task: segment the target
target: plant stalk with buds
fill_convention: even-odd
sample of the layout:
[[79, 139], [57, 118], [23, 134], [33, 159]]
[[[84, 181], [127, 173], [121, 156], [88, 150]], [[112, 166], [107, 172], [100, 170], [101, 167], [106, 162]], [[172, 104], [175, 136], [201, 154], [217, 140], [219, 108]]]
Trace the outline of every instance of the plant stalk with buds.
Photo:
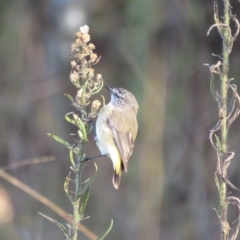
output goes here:
[[[92, 177], [84, 181], [82, 178], [82, 172], [85, 166], [85, 161], [86, 157], [84, 149], [84, 145], [88, 140], [88, 136], [92, 129], [92, 120], [97, 116], [101, 106], [101, 102], [98, 100], [92, 100], [92, 96], [99, 92], [103, 86], [103, 80], [101, 74], [97, 74], [95, 75], [93, 67], [101, 59], [94, 51], [95, 47], [90, 41], [89, 27], [85, 25], [86, 26], [81, 27], [75, 35], [75, 41], [71, 47], [71, 65], [70, 80], [77, 89], [77, 93], [74, 99], [70, 94], [65, 94], [71, 101], [76, 110], [66, 114], [65, 119], [69, 122], [77, 127], [76, 135], [78, 136], [78, 140], [72, 144], [53, 134], [48, 134], [69, 149], [70, 162], [71, 164], [70, 168], [71, 170], [64, 183], [64, 189], [73, 207], [72, 224], [68, 226], [68, 232], [63, 225], [48, 217], [47, 218], [59, 226], [68, 240], [77, 240], [79, 222], [85, 218], [83, 214], [89, 197], [90, 186], [95, 177]], [[112, 225], [112, 220], [109, 229], [97, 239], [103, 239], [111, 229]], [[95, 163], [96, 171], [97, 167]]]

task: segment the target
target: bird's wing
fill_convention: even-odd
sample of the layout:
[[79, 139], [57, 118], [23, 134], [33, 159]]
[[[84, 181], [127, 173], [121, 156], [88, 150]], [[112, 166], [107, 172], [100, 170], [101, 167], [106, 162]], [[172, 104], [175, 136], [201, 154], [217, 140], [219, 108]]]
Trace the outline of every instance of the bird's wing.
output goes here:
[[[121, 156], [124, 166], [126, 172], [127, 170], [128, 161], [132, 153], [135, 139], [136, 138], [138, 126], [135, 113], [131, 112], [133, 111], [127, 112], [125, 110], [124, 115], [121, 110], [115, 109], [117, 110], [113, 110], [112, 114], [114, 114], [114, 118], [110, 116], [107, 120], [107, 124], [108, 126], [111, 130], [113, 134], [113, 138], [115, 143], [116, 144]], [[127, 123], [125, 122], [129, 123], [131, 124], [125, 124]]]

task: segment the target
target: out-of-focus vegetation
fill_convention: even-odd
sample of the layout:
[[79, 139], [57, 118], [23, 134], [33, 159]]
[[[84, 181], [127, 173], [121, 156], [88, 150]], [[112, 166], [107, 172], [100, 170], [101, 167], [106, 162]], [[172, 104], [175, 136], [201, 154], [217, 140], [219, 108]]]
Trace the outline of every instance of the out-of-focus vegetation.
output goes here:
[[[68, 151], [46, 135], [47, 132], [56, 133], [65, 139], [71, 139], [68, 133], [77, 130], [63, 120], [65, 113], [74, 110], [68, 100], [63, 94], [75, 92], [69, 80], [70, 64], [70, 51], [73, 35], [81, 25], [89, 25], [97, 54], [102, 56], [96, 72], [101, 72], [106, 85], [114, 87], [124, 87], [133, 92], [139, 102], [139, 131], [132, 156], [130, 160], [128, 173], [123, 175], [120, 189], [116, 191], [112, 186], [112, 162], [106, 158], [97, 159], [98, 173], [91, 187], [90, 199], [84, 214], [92, 216], [83, 223], [97, 235], [109, 226], [109, 219], [114, 219], [114, 227], [106, 239], [144, 240], [148, 239], [177, 240], [219, 239], [219, 222], [213, 208], [218, 206], [218, 194], [214, 181], [214, 173], [217, 159], [208, 139], [209, 131], [213, 126], [218, 116], [216, 104], [210, 92], [209, 85], [210, 76], [208, 68], [203, 66], [204, 63], [215, 64], [217, 60], [211, 53], [220, 54], [222, 42], [215, 28], [207, 38], [206, 32], [213, 23], [213, 2], [197, 0], [190, 1], [168, 0], [90, 1], [30, 0], [16, 1], [10, 0], [1, 3], [0, 14], [0, 152], [1, 167], [28, 159], [55, 154], [56, 161], [17, 168], [8, 172], [70, 213], [71, 208], [63, 189], [64, 178], [69, 172]], [[60, 222], [64, 221], [45, 206], [0, 178], [0, 205], [6, 212], [0, 211], [0, 239], [30, 240], [35, 239], [65, 239], [60, 230], [36, 213], [40, 211], [55, 218]], [[234, 185], [239, 186], [240, 169], [239, 165], [240, 153], [239, 121], [235, 121], [229, 134], [229, 150], [235, 151], [236, 155], [229, 169], [228, 177]], [[240, 38], [235, 44], [230, 60], [229, 78], [234, 77], [238, 85], [240, 46]], [[85, 147], [89, 157], [99, 154], [92, 132], [91, 140]], [[232, 12], [240, 17], [240, 2], [232, 1]], [[93, 163], [89, 163], [85, 170], [86, 177], [95, 171]], [[101, 93], [109, 101], [109, 93], [103, 89]], [[230, 222], [235, 220], [235, 212], [230, 212]], [[80, 235], [80, 239], [87, 239], [84, 235]], [[223, 4], [219, 1], [220, 9]]]

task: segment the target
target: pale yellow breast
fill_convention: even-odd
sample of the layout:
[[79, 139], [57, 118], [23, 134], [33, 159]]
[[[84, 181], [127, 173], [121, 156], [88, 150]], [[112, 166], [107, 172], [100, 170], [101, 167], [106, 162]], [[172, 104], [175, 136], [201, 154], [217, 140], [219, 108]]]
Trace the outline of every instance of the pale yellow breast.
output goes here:
[[109, 103], [109, 104], [105, 106], [99, 114], [96, 123], [96, 143], [102, 155], [108, 155], [111, 159], [115, 168], [116, 165], [120, 163], [121, 160], [119, 152], [117, 147], [113, 139], [113, 135], [112, 132], [108, 126], [106, 122], [109, 117], [111, 116], [112, 112], [112, 104]]
[[103, 155], [105, 154], [109, 154], [109, 153], [111, 146], [115, 145], [113, 140], [113, 136], [111, 131], [107, 125], [106, 120], [111, 116], [112, 110], [112, 104], [107, 104], [101, 111], [98, 116], [96, 123], [96, 135], [97, 139], [96, 143], [100, 151]]

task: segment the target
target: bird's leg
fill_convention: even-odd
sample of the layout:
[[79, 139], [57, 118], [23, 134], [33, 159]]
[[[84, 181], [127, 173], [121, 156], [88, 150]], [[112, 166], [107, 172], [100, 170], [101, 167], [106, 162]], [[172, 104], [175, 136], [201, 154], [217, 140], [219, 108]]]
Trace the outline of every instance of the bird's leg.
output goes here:
[[98, 158], [108, 156], [106, 154], [104, 155], [99, 155], [94, 157], [86, 158], [83, 160], [81, 161], [87, 161]]

